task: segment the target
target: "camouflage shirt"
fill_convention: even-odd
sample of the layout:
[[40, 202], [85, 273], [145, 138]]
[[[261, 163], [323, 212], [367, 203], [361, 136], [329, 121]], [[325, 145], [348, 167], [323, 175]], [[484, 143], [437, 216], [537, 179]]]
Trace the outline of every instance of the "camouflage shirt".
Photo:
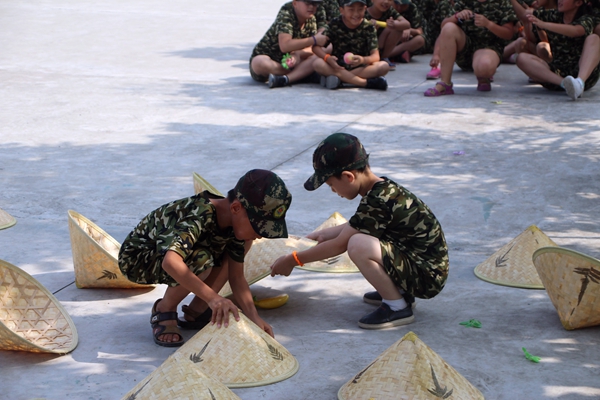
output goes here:
[[319, 9], [323, 10], [325, 14], [325, 21], [331, 21], [331, 20], [340, 16], [340, 12], [339, 10], [340, 8], [338, 0], [323, 0], [323, 1], [319, 7]]
[[162, 269], [162, 261], [168, 250], [178, 253], [190, 269], [196, 275], [213, 266], [219, 266], [223, 255], [227, 254], [232, 260], [242, 263], [244, 259], [244, 241], [236, 239], [232, 227], [222, 230], [218, 227], [216, 210], [209, 200], [211, 198], [222, 198], [205, 191], [194, 196], [177, 200], [162, 206], [148, 214], [126, 238], [120, 250], [118, 260], [121, 271], [131, 280], [138, 283], [160, 283], [176, 285], [176, 281]]
[[[487, 0], [483, 2], [476, 0], [456, 0], [454, 8], [455, 12], [459, 12], [467, 9], [484, 16], [489, 20], [500, 26], [511, 22], [515, 23], [518, 19], [509, 0]], [[486, 28], [475, 26], [473, 19], [463, 21], [462, 28], [471, 41], [474, 51], [485, 48], [489, 48], [494, 50], [501, 55], [507, 42], [506, 40], [499, 37]]]
[[424, 34], [427, 42], [426, 47], [431, 51], [433, 51], [434, 44], [441, 32], [441, 24], [445, 18], [452, 16], [455, 12], [453, 6], [449, 0], [440, 0], [437, 4], [435, 0], [426, 0], [423, 4], [423, 15], [425, 16], [424, 25]]
[[400, 13], [404, 18], [410, 22], [411, 28], [416, 29], [423, 27], [423, 17], [421, 12], [415, 3], [410, 2], [406, 11]]
[[251, 59], [258, 55], [266, 55], [275, 61], [280, 62], [284, 55], [279, 46], [279, 34], [283, 33], [291, 35], [293, 39], [301, 39], [310, 37], [316, 34], [317, 30], [325, 26], [325, 12], [322, 7], [318, 7], [317, 12], [314, 16], [308, 19], [302, 28], [301, 28], [291, 1], [282, 6], [277, 16], [275, 21], [255, 47], [252, 52]]
[[338, 58], [337, 63], [347, 69], [352, 69], [352, 67], [345, 64], [343, 58], [345, 53], [350, 52], [356, 55], [365, 56], [370, 55], [372, 51], [378, 49], [378, 45], [377, 34], [375, 28], [370, 22], [365, 19], [356, 29], [351, 29], [347, 27], [340, 16], [332, 20], [326, 27], [323, 34], [328, 37], [328, 42], [325, 47], [331, 42], [333, 45], [332, 55]]
[[[584, 27], [586, 35], [578, 37], [569, 37], [547, 30], [546, 31], [553, 55], [553, 59], [549, 65], [554, 69], [563, 71], [578, 71], [579, 60], [581, 56], [585, 39], [594, 29], [593, 21], [591, 15], [584, 15], [573, 21], [570, 25], [580, 25]], [[534, 15], [541, 20], [554, 23], [563, 23], [563, 14], [556, 9], [551, 9], [547, 10], [535, 10]]]
[[349, 225], [360, 232], [376, 237], [381, 241], [390, 242], [397, 248], [404, 253], [415, 263], [429, 269], [439, 269], [447, 272], [448, 266], [448, 251], [444, 235], [439, 222], [429, 208], [418, 198], [408, 190], [383, 176], [384, 181], [378, 182], [372, 188], [361, 200], [356, 212], [349, 221]]
[[[395, 20], [399, 18], [400, 17], [400, 13], [399, 13], [392, 7], [389, 8], [389, 9], [384, 12], [380, 18], [375, 18], [369, 13], [368, 8], [365, 12], [365, 20], [372, 21], [373, 19], [385, 22], [390, 18], [394, 19]], [[380, 27], [376, 27], [378, 37], [381, 34], [385, 28]]]

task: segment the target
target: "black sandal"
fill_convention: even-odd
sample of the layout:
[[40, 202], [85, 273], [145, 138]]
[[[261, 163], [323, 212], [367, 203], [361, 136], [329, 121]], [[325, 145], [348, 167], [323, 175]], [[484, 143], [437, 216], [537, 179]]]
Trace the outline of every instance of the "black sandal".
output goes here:
[[199, 313], [191, 309], [186, 305], [182, 305], [182, 313], [194, 319], [191, 321], [184, 319], [178, 319], [178, 326], [184, 329], [193, 329], [200, 330], [210, 322], [212, 317], [212, 310], [210, 307], [205, 311], [203, 313]]
[[[152, 308], [151, 324], [154, 338], [154, 342], [158, 345], [166, 347], [178, 347], [185, 343], [182, 334], [177, 326], [170, 326], [160, 325], [159, 322], [178, 319], [177, 312], [160, 312], [156, 310], [158, 303], [163, 299], [158, 299], [154, 304]], [[177, 334], [181, 340], [173, 342], [168, 342], [159, 340], [158, 337], [164, 334]]]

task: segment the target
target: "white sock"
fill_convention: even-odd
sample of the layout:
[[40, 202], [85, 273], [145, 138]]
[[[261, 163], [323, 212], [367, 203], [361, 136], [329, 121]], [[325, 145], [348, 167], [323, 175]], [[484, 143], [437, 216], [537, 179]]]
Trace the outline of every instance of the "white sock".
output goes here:
[[396, 311], [401, 310], [407, 307], [408, 305], [403, 297], [399, 299], [395, 300], [389, 300], [383, 299], [382, 302], [387, 304], [390, 308], [392, 311]]
[[585, 87], [585, 83], [582, 79], [578, 77], [578, 78], [575, 79], [579, 82], [579, 83], [581, 86], [581, 88], [584, 88]]

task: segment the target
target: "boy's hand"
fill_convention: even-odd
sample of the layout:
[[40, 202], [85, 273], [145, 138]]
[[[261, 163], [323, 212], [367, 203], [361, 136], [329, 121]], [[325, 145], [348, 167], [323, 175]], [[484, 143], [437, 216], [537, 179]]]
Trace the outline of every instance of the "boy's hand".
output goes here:
[[429, 65], [433, 68], [437, 67], [440, 63], [440, 59], [439, 55], [433, 54], [431, 59]]
[[490, 22], [486, 17], [481, 14], [474, 14], [474, 22], [475, 26], [482, 27], [489, 29], [489, 26]]
[[411, 34], [410, 29], [405, 29], [407, 30], [402, 31], [402, 33], [400, 41], [402, 42], [406, 42], [410, 40], [411, 36]]
[[454, 15], [459, 19], [463, 20], [463, 21], [472, 19], [474, 15], [474, 13], [470, 10], [463, 10], [459, 12]]
[[251, 320], [257, 325], [257, 326], [274, 338], [272, 327], [261, 318], [257, 316], [256, 318]]
[[288, 255], [289, 256], [283, 256], [277, 259], [270, 268], [271, 268], [271, 276], [280, 275], [289, 276], [294, 268], [296, 263], [292, 256]]
[[318, 232], [313, 232], [307, 235], [306, 238], [316, 241], [319, 243], [324, 242], [325, 240], [325, 238], [317, 231]]
[[331, 55], [332, 56], [328, 57], [326, 62], [329, 66], [335, 70], [343, 69], [345, 68], [337, 64], [338, 57]]
[[207, 304], [213, 310], [211, 321], [212, 325], [216, 323], [219, 329], [223, 324], [226, 328], [229, 324], [229, 313], [232, 312], [236, 321], [240, 320], [237, 307], [231, 301], [220, 296], [217, 296]]
[[355, 67], [360, 66], [364, 64], [364, 58], [363, 56], [355, 55], [354, 56], [350, 65], [355, 66]]
[[314, 36], [318, 45], [322, 47], [326, 46], [325, 45], [328, 41], [328, 37], [327, 37], [320, 32], [315, 35]]

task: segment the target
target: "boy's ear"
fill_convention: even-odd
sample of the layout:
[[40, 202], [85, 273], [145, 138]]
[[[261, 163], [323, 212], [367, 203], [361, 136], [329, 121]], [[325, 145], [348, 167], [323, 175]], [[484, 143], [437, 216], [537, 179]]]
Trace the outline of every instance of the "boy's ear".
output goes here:
[[353, 181], [357, 178], [356, 177], [353, 172], [349, 171], [343, 171], [341, 175], [341, 177], [345, 177], [346, 180], [350, 183], [355, 182]]
[[230, 210], [232, 214], [236, 214], [240, 212], [243, 207], [239, 200], [235, 199], [230, 205]]

